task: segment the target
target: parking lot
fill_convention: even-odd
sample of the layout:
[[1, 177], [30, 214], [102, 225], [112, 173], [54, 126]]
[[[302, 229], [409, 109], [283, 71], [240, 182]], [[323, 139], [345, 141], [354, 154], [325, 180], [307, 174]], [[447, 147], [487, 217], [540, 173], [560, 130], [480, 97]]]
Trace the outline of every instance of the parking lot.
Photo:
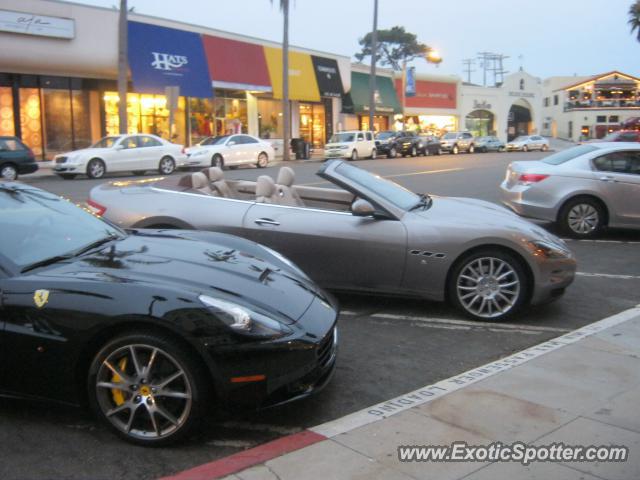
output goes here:
[[[564, 297], [552, 304], [529, 309], [508, 323], [486, 323], [468, 320], [446, 305], [417, 300], [337, 294], [341, 305], [339, 358], [335, 377], [328, 387], [316, 397], [265, 411], [230, 415], [214, 408], [200, 434], [185, 444], [173, 448], [151, 449], [131, 446], [119, 440], [85, 412], [54, 405], [12, 400], [0, 400], [0, 441], [3, 446], [0, 478], [133, 478], [140, 479], [155, 478], [240, 451], [280, 436], [328, 421], [510, 354], [639, 304], [637, 293], [640, 289], [640, 232], [607, 232], [600, 240], [568, 241], [578, 260], [578, 276]], [[542, 158], [543, 153], [488, 153], [358, 161], [359, 166], [391, 179], [414, 191], [439, 195], [472, 197], [499, 203], [498, 186], [510, 161]], [[49, 176], [24, 176], [24, 181], [79, 202], [86, 200], [92, 187], [105, 181], [82, 179], [67, 181]], [[289, 163], [296, 172], [296, 183], [318, 185], [327, 183], [315, 175], [320, 162]], [[280, 164], [264, 169], [242, 168], [225, 172], [228, 178], [254, 179], [263, 173], [276, 177]]]

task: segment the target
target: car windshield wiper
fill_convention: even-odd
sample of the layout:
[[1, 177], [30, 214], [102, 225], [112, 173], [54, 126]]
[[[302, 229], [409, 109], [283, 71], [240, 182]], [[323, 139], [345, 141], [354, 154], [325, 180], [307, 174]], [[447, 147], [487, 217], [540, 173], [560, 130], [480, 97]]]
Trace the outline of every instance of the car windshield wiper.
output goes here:
[[118, 235], [112, 233], [107, 236], [66, 254], [58, 255], [35, 262], [21, 269], [21, 273], [25, 273], [29, 271], [61, 261], [71, 259], [88, 251], [116, 239], [122, 238]]
[[409, 211], [412, 211], [421, 208], [428, 209], [431, 205], [433, 201], [431, 197], [427, 194], [417, 194], [420, 198], [418, 202], [412, 207], [411, 207]]
[[17, 186], [12, 186], [0, 185], [0, 191], [5, 192], [11, 195], [24, 194], [28, 194], [42, 199], [49, 200], [59, 200], [59, 197], [49, 193], [29, 188], [25, 188]]

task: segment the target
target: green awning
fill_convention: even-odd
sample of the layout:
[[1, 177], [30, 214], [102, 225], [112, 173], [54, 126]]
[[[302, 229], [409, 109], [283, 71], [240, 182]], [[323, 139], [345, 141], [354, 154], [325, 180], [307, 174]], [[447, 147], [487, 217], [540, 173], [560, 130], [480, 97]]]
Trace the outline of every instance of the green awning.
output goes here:
[[[358, 72], [352, 72], [351, 77], [351, 91], [343, 96], [343, 104], [342, 113], [361, 114], [369, 112], [369, 81], [370, 75]], [[375, 99], [376, 105], [375, 114], [380, 115], [387, 115], [403, 113], [394, 87], [393, 80], [389, 77], [376, 75], [376, 88]]]

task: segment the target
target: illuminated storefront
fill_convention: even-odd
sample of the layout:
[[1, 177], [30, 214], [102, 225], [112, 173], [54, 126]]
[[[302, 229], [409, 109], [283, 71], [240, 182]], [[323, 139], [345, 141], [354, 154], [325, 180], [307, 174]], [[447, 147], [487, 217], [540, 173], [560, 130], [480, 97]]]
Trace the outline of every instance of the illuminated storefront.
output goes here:
[[395, 88], [402, 105], [402, 113], [394, 118], [394, 129], [399, 130], [403, 129], [438, 136], [450, 131], [454, 131], [459, 128], [458, 113], [458, 81], [457, 77], [415, 74], [414, 90], [411, 95], [404, 95], [402, 78], [395, 78]]
[[[453, 115], [417, 115], [413, 116], [405, 116], [405, 127], [407, 130], [420, 132], [426, 134], [439, 136], [449, 131], [454, 131], [458, 129], [457, 117]], [[397, 114], [394, 125], [396, 130], [401, 130], [403, 127], [402, 122], [403, 116]]]

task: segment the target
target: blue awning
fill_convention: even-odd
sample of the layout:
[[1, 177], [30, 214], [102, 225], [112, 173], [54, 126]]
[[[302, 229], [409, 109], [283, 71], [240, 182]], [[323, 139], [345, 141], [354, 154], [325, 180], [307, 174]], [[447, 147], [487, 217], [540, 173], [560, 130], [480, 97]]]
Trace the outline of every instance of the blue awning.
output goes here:
[[128, 48], [129, 64], [131, 71], [135, 90], [140, 93], [165, 93], [165, 87], [171, 86], [179, 87], [181, 96], [208, 98], [213, 96], [211, 80], [200, 34], [137, 22], [131, 21], [128, 24]]

